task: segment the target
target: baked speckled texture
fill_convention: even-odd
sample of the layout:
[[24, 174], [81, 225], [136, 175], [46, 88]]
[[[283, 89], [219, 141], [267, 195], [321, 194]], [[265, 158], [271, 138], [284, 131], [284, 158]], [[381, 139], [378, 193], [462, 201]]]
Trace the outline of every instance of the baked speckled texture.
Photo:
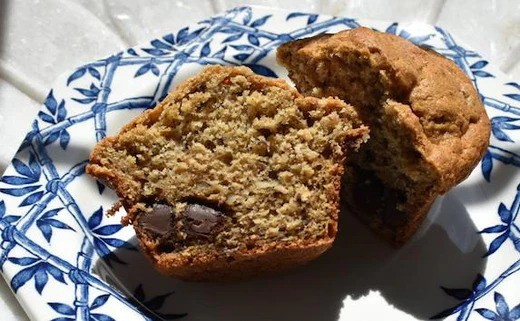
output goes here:
[[220, 280], [239, 279], [262, 273], [277, 272], [306, 262], [318, 256], [331, 246], [336, 234], [338, 216], [340, 183], [346, 151], [357, 148], [367, 136], [367, 128], [362, 125], [355, 110], [339, 99], [304, 97], [284, 81], [262, 77], [243, 67], [210, 66], [172, 91], [167, 98], [154, 108], [145, 112], [123, 128], [119, 134], [102, 140], [92, 152], [86, 172], [114, 188], [127, 212], [124, 222], [133, 225], [142, 248], [158, 270], [166, 274], [189, 280]]
[[421, 48], [402, 38], [365, 28], [358, 28], [331, 35], [327, 34], [290, 42], [279, 47], [277, 53], [277, 60], [289, 70], [289, 76], [303, 95], [321, 97], [338, 97], [354, 106], [371, 131], [369, 141], [361, 147], [359, 153], [348, 159], [346, 171], [343, 196], [350, 209], [373, 229], [396, 246], [402, 245], [419, 227], [436, 197], [444, 193], [467, 177], [480, 160], [488, 145], [490, 130], [489, 120], [479, 96], [468, 77], [451, 61], [434, 52]]

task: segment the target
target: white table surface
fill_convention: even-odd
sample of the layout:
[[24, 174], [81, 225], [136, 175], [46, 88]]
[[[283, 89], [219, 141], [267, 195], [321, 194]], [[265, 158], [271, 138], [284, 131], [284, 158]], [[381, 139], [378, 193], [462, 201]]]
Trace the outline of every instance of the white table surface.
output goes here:
[[[329, 1], [307, 0], [294, 1], [258, 0], [247, 2], [235, 0], [154, 0], [150, 1], [126, 0], [0, 0], [0, 175], [5, 170], [44, 100], [56, 77], [79, 65], [149, 40], [235, 6], [248, 4], [358, 18], [398, 21], [416, 21], [439, 25], [457, 36], [515, 80], [520, 80], [520, 0], [429, 0], [417, 1], [367, 0]], [[8, 285], [0, 278], [0, 320], [29, 320], [12, 294]]]

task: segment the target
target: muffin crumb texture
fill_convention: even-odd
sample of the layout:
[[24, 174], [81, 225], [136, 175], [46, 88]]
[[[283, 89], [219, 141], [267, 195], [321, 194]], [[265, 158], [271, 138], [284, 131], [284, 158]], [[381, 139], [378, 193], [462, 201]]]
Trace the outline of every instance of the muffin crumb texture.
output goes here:
[[147, 111], [123, 128], [119, 134], [101, 141], [92, 153], [87, 172], [115, 189], [128, 213], [124, 221], [133, 225], [143, 248], [158, 268], [165, 273], [189, 279], [239, 278], [264, 271], [279, 269], [303, 263], [319, 255], [331, 245], [336, 233], [340, 182], [346, 150], [357, 148], [367, 136], [367, 129], [362, 126], [354, 109], [338, 99], [303, 97], [281, 80], [275, 80], [256, 75], [244, 67], [211, 66], [178, 87], [155, 108]]

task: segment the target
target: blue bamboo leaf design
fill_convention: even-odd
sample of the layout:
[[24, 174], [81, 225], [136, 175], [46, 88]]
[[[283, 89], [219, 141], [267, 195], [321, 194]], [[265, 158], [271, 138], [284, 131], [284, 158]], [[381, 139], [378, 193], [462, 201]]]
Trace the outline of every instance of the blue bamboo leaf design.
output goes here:
[[77, 79], [78, 79], [84, 76], [87, 70], [86, 68], [81, 68], [77, 70], [72, 74], [68, 77], [67, 82], [67, 86], [71, 84], [70, 83]]
[[11, 280], [10, 284], [12, 289], [16, 293], [19, 288], [26, 284], [29, 280], [33, 278], [34, 274], [36, 273], [36, 269], [35, 265], [32, 265], [17, 272]]
[[224, 47], [214, 54], [213, 55], [212, 57], [215, 58], [223, 59], [225, 55], [226, 49], [227, 51], [227, 46], [224, 46]]
[[493, 77], [495, 76], [487, 72], [480, 70], [475, 70], [477, 71], [473, 71], [473, 74], [478, 77], [482, 77], [484, 78], [491, 77], [495, 78]]
[[493, 166], [492, 156], [490, 152], [488, 150], [483, 157], [482, 161], [481, 162], [481, 168], [483, 176], [487, 182], [490, 182], [490, 178]]
[[182, 45], [184, 45], [188, 43], [193, 40], [200, 35], [200, 34], [204, 29], [203, 27], [192, 32], [187, 31], [190, 29], [186, 28], [183, 28], [185, 29], [181, 29], [177, 35], [177, 44]]
[[[175, 43], [175, 36], [171, 33], [169, 34], [168, 34], [164, 36], [163, 37], [164, 40], [171, 45], [174, 45]], [[175, 47], [170, 47], [173, 48]]]
[[508, 305], [503, 295], [498, 292], [494, 292], [494, 299], [496, 308], [496, 312], [489, 309], [483, 308], [475, 309], [476, 312], [486, 319], [490, 320], [499, 321], [515, 321], [520, 319], [520, 304], [514, 308], [510, 310]]
[[46, 98], [44, 102], [44, 106], [52, 113], [50, 114], [56, 114], [57, 102], [53, 94], [53, 90], [51, 90]]
[[481, 60], [476, 62], [470, 66], [470, 69], [481, 69], [485, 67], [487, 64], [488, 66], [488, 61], [484, 60]]
[[287, 21], [294, 18], [303, 16], [307, 16], [309, 14], [298, 12], [294, 12], [287, 15], [289, 16], [286, 17], [286, 21]]
[[46, 224], [42, 224], [38, 222], [37, 221], [37, 226], [39, 230], [40, 230], [47, 242], [51, 242], [50, 241], [52, 237], [52, 230], [50, 226]]
[[46, 137], [43, 144], [47, 145], [52, 144], [54, 142], [59, 138], [60, 134], [59, 132], [55, 132]]
[[34, 277], [35, 281], [35, 288], [39, 294], [42, 294], [42, 292], [48, 281], [48, 277], [44, 266], [39, 266], [39, 267], [36, 272]]
[[398, 23], [393, 23], [384, 31], [387, 33], [388, 33], [396, 35], [397, 33], [397, 29]]
[[503, 141], [510, 142], [514, 142], [507, 134], [498, 127], [492, 127], [492, 132], [493, 134], [498, 140]]
[[105, 189], [105, 185], [101, 183], [98, 181], [96, 181], [96, 186], [97, 184], [99, 194], [102, 194]]
[[243, 33], [237, 33], [239, 34], [235, 34], [228, 37], [223, 40], [222, 43], [226, 43], [238, 40], [239, 39], [242, 37]]
[[478, 313], [483, 317], [489, 320], [496, 320], [498, 317], [498, 315], [494, 312], [490, 310], [483, 308], [475, 309], [475, 311]]
[[102, 236], [111, 235], [117, 233], [122, 227], [122, 225], [120, 224], [114, 224], [112, 225], [106, 225], [99, 228], [93, 230], [92, 232], [98, 235], [104, 235]]
[[486, 279], [479, 273], [473, 283], [472, 288], [473, 289], [475, 293], [481, 293], [485, 288], [487, 284]]
[[39, 259], [32, 257], [23, 257], [19, 258], [15, 257], [9, 257], [8, 260], [9, 261], [17, 265], [23, 266], [27, 266], [32, 265], [38, 261], [39, 261]]
[[275, 72], [269, 68], [263, 65], [257, 64], [244, 64], [248, 67], [254, 72], [257, 74], [262, 75], [267, 77], [271, 77], [276, 78], [277, 76]]
[[202, 48], [200, 54], [201, 57], [207, 57], [211, 52], [210, 44], [208, 41]]
[[310, 16], [309, 14], [307, 21], [307, 25], [309, 25], [313, 23], [318, 19], [318, 15], [316, 14], [311, 14]]
[[512, 82], [507, 82], [509, 83], [505, 83], [505, 85], [513, 87], [519, 90], [520, 90], [520, 83]]
[[488, 251], [484, 255], [483, 257], [486, 257], [496, 252], [505, 241], [506, 240], [507, 240], [509, 233], [509, 231], [506, 231], [506, 232], [500, 235], [493, 240], [490, 244]]
[[65, 107], [65, 102], [63, 99], [59, 105], [58, 104], [57, 117], [57, 121], [60, 122], [66, 119], [67, 111]]
[[99, 307], [104, 305], [108, 300], [110, 296], [111, 295], [105, 294], [97, 297], [96, 297], [90, 307], [91, 310], [93, 310]]
[[55, 121], [53, 117], [41, 111], [38, 112], [38, 117], [43, 121], [51, 124], [55, 124]]
[[163, 49], [147, 48], [142, 48], [143, 51], [149, 53], [150, 55], [157, 56], [163, 56], [168, 54], [169, 53], [162, 50]]
[[88, 67], [87, 69], [90, 74], [90, 75], [99, 80], [101, 79], [101, 76], [99, 72], [96, 68], [92, 67]]
[[12, 224], [18, 221], [21, 217], [22, 216], [12, 215], [8, 215], [10, 216], [5, 216], [3, 219], [3, 221], [8, 222], [6, 223]]
[[91, 97], [93, 98], [87, 98], [81, 99], [77, 98], [73, 98], [71, 99], [82, 104], [88, 104], [94, 102], [96, 99], [96, 97]]
[[490, 227], [486, 228], [479, 232], [480, 233], [499, 233], [504, 231], [507, 230], [508, 226], [506, 225], [497, 225]]
[[504, 96], [508, 97], [515, 100], [520, 101], [520, 94], [504, 94]]
[[62, 130], [61, 132], [60, 130], [60, 145], [62, 148], [62, 149], [66, 150], [67, 147], [69, 142], [70, 142], [70, 135], [66, 130]]
[[253, 34], [249, 34], [248, 36], [248, 40], [252, 45], [259, 46], [260, 44], [258, 37]]
[[152, 310], [156, 310], [161, 309], [167, 297], [168, 297], [174, 293], [173, 291], [165, 294], [159, 295], [149, 300], [144, 302], [144, 305]]
[[[41, 294], [44, 288], [48, 281], [48, 272], [55, 279], [60, 282], [66, 284], [66, 283], [63, 277], [63, 272], [56, 268], [51, 265], [47, 262], [42, 261], [38, 259], [31, 265], [19, 271], [11, 280], [11, 286], [14, 292], [16, 293], [18, 289], [24, 285], [33, 278], [35, 279], [35, 289]], [[24, 263], [28, 263], [30, 259], [26, 258], [22, 258]]]
[[133, 298], [150, 310], [143, 310], [142, 312], [147, 315], [150, 314], [151, 309], [155, 315], [150, 316], [155, 319], [155, 318], [159, 317], [163, 319], [170, 320], [179, 319], [185, 317], [188, 313], [169, 314], [158, 312], [157, 310], [162, 308], [167, 297], [173, 294], [173, 291], [162, 295], [157, 296], [148, 300], [147, 300], [142, 284], [139, 284], [133, 292]]
[[20, 207], [31, 205], [39, 201], [43, 195], [44, 193], [43, 191], [39, 191], [31, 194], [24, 199], [19, 206]]
[[254, 47], [253, 47], [249, 45], [229, 45], [233, 48], [238, 51], [243, 51], [250, 52], [254, 50]]
[[75, 315], [75, 309], [70, 306], [69, 305], [57, 302], [51, 302], [47, 304], [55, 311], [63, 315], [68, 315], [72, 316]]
[[102, 241], [111, 246], [115, 248], [125, 248], [129, 250], [133, 250], [135, 251], [137, 250], [132, 244], [122, 240], [114, 238], [101, 238]]
[[233, 56], [236, 59], [243, 62], [244, 61], [251, 55], [249, 54], [244, 53], [240, 54], [237, 54]]
[[146, 73], [150, 70], [151, 64], [149, 63], [144, 65], [139, 68], [134, 76], [134, 77], [138, 77]]
[[441, 285], [441, 288], [444, 292], [450, 296], [455, 298], [459, 300], [465, 300], [469, 298], [472, 294], [472, 291], [468, 289], [462, 289], [450, 288], [442, 287]]
[[6, 194], [19, 197], [20, 196], [26, 195], [26, 194], [38, 189], [40, 186], [41, 185], [36, 185], [34, 186], [29, 186], [22, 188], [1, 188], [0, 191], [1, 192], [5, 194]]
[[63, 272], [57, 268], [49, 264], [47, 266], [47, 271], [53, 278], [62, 283], [66, 284], [66, 281], [65, 281]]
[[151, 40], [151, 45], [156, 48], [159, 49], [171, 50], [172, 49], [171, 45], [163, 43], [163, 42], [157, 39], [156, 39], [152, 41]]
[[138, 56], [137, 52], [132, 48], [131, 48], [127, 50], [127, 53], [133, 56]]
[[44, 236], [48, 243], [50, 241], [52, 237], [52, 227], [60, 229], [70, 230], [74, 231], [74, 229], [68, 225], [67, 224], [55, 219], [47, 218], [40, 218], [36, 223], [37, 226], [40, 230]]
[[188, 36], [189, 32], [189, 28], [187, 27], [180, 29], [177, 34], [177, 42], [180, 43]]
[[252, 18], [252, 9], [249, 7], [245, 7], [243, 11], [241, 12], [245, 13], [243, 17], [242, 23], [245, 25], [249, 24]]
[[97, 97], [100, 90], [96, 87], [94, 85], [94, 88], [87, 89], [79, 88], [75, 88], [73, 89], [77, 91], [80, 93], [85, 96], [90, 97]]
[[91, 216], [88, 221], [88, 225], [90, 229], [93, 229], [97, 227], [101, 222], [102, 221], [103, 209], [101, 206], [99, 209], [94, 212]]
[[513, 216], [511, 211], [501, 202], [499, 206], [498, 213], [500, 218], [502, 222], [507, 224], [510, 223], [511, 223]]
[[5, 204], [3, 200], [0, 200], [0, 219], [4, 218], [4, 216], [6, 212], [6, 208]]
[[150, 69], [155, 76], [159, 76], [160, 72], [159, 68], [154, 64], [151, 64]]
[[253, 21], [250, 26], [255, 28], [264, 25], [271, 16], [272, 18], [272, 15], [267, 15]]
[[50, 321], [72, 321], [76, 320], [75, 318], [65, 317], [57, 317], [59, 318], [55, 318]]
[[7, 184], [12, 185], [25, 185], [37, 182], [39, 180], [32, 177], [26, 177], [14, 176], [6, 175], [1, 178], [0, 181]]
[[93, 313], [92, 315], [91, 313], [90, 320], [93, 321], [115, 321], [115, 319], [107, 315], [103, 314]]

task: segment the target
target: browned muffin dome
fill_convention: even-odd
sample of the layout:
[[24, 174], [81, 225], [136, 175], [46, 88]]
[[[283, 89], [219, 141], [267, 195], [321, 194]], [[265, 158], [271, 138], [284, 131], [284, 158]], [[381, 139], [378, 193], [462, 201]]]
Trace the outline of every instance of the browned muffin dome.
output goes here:
[[303, 95], [322, 97], [339, 97], [356, 108], [362, 119], [371, 129], [370, 140], [360, 148], [359, 153], [349, 158], [345, 176], [344, 197], [351, 210], [381, 235], [396, 245], [401, 245], [416, 231], [436, 197], [466, 178], [482, 157], [488, 145], [490, 130], [489, 120], [478, 94], [467, 76], [451, 61], [434, 52], [423, 49], [400, 37], [364, 28], [359, 28], [330, 35], [323, 35], [291, 42], [278, 47], [277, 60], [289, 70], [289, 76]]

